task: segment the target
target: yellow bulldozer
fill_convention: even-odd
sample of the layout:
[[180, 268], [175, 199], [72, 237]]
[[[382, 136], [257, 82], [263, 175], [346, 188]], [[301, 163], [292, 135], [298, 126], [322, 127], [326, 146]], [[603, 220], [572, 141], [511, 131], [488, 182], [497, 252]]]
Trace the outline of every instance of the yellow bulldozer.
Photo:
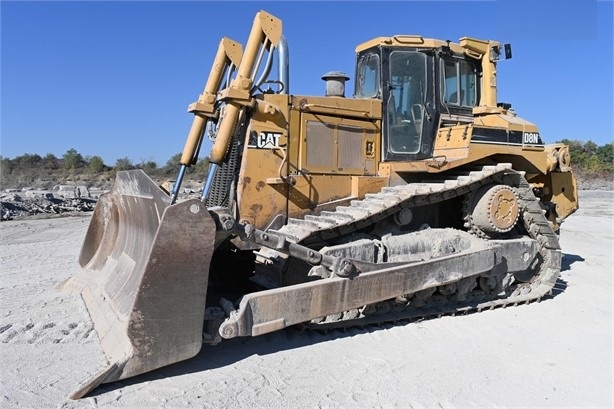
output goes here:
[[[79, 398], [104, 382], [120, 380], [193, 357], [205, 346], [235, 337], [256, 336], [294, 325], [323, 330], [427, 318], [528, 303], [549, 295], [561, 271], [561, 253], [558, 238], [561, 222], [578, 208], [578, 188], [571, 169], [569, 148], [562, 144], [545, 144], [536, 125], [518, 116], [510, 104], [497, 102], [497, 62], [511, 57], [511, 45], [465, 37], [457, 43], [408, 35], [375, 38], [357, 46], [353, 97], [345, 97], [346, 73], [333, 71], [325, 74], [325, 96], [300, 96], [289, 93], [289, 54], [280, 19], [261, 10], [256, 15], [246, 46], [222, 37], [203, 93], [187, 110], [195, 115], [171, 190], [164, 190], [141, 170], [118, 172], [114, 188], [99, 198], [79, 257], [82, 270], [64, 283], [61, 288], [81, 293], [109, 363], [105, 370], [83, 384], [71, 397]], [[186, 170], [197, 161], [204, 137], [213, 140], [201, 198], [179, 199]]]

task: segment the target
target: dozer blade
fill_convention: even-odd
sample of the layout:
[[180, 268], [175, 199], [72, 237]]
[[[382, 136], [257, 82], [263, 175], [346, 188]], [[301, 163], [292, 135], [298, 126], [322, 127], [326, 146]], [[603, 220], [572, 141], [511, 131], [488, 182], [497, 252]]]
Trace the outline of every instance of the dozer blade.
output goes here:
[[95, 209], [80, 255], [82, 271], [62, 284], [61, 289], [80, 292], [84, 300], [110, 365], [100, 373], [89, 380], [70, 396], [73, 400], [84, 396], [100, 384], [126, 378], [193, 357], [201, 350], [205, 302], [210, 262], [214, 248], [215, 224], [203, 203], [196, 199], [170, 205], [170, 198], [142, 171], [118, 172], [114, 190], [101, 196]]

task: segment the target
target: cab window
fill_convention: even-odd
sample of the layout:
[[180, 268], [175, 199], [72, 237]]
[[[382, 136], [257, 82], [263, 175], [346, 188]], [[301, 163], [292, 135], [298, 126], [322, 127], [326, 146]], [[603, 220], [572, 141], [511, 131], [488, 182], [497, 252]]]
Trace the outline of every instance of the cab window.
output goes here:
[[379, 96], [380, 92], [380, 59], [378, 54], [365, 54], [358, 60], [355, 94], [355, 98], [374, 98]]
[[443, 69], [443, 99], [445, 104], [466, 107], [473, 107], [477, 105], [477, 74], [474, 66], [471, 62], [464, 60], [457, 59], [453, 60], [444, 60]]

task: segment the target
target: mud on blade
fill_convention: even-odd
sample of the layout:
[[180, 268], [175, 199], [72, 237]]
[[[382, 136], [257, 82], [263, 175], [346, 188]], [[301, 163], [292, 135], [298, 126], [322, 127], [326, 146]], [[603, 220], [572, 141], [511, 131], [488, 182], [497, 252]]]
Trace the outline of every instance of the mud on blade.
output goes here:
[[215, 225], [203, 203], [196, 199], [170, 205], [169, 197], [143, 171], [118, 172], [113, 191], [102, 195], [95, 209], [80, 255], [82, 271], [62, 284], [61, 288], [81, 293], [110, 365], [71, 395], [73, 399], [83, 396], [100, 384], [126, 378], [190, 358], [198, 353], [202, 344], [202, 333], [209, 268], [214, 245]]

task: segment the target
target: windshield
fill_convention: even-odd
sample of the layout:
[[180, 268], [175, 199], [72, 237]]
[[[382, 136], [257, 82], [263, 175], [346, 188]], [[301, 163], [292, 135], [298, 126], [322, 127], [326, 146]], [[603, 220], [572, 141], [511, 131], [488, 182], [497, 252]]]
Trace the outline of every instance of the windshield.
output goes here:
[[387, 116], [389, 135], [389, 149], [396, 153], [416, 153], [420, 152], [421, 139], [425, 110], [424, 106], [426, 87], [426, 55], [422, 53], [413, 51], [393, 51], [390, 56], [390, 79], [389, 86], [390, 92], [387, 104]]

